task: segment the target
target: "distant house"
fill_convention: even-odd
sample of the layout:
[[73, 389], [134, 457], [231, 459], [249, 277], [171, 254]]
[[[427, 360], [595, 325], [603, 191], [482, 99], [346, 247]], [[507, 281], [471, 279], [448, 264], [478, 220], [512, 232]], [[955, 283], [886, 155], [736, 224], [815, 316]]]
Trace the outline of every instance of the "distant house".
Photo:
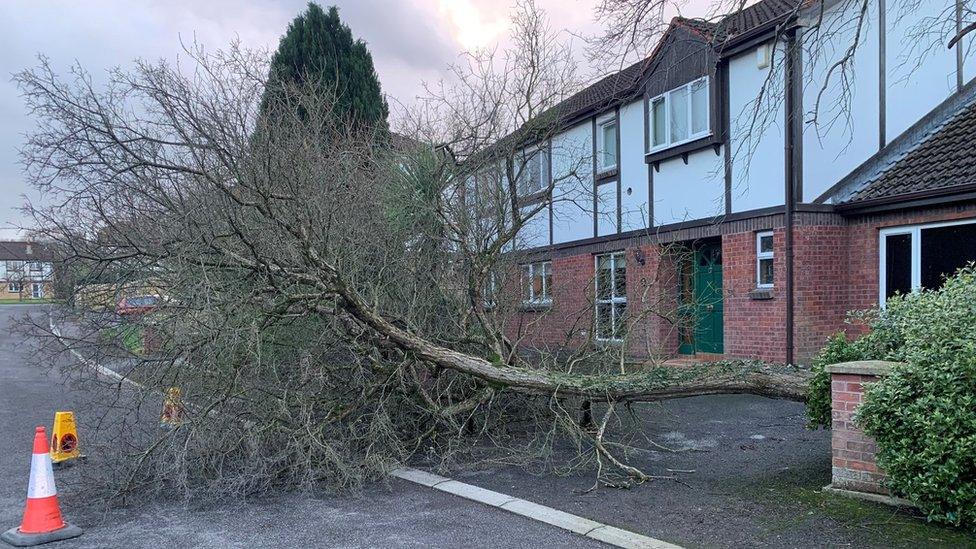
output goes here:
[[43, 244], [21, 241], [0, 241], [0, 300], [16, 299], [21, 300], [41, 299], [52, 296], [52, 288], [53, 268], [49, 251]]

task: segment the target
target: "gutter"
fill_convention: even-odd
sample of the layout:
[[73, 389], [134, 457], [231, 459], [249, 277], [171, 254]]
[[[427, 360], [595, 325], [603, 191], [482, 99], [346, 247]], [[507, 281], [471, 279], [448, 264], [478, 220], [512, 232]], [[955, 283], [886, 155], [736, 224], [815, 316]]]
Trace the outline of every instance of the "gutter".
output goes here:
[[852, 202], [846, 202], [834, 205], [834, 210], [843, 215], [853, 215], [900, 209], [938, 205], [973, 200], [976, 196], [976, 182], [949, 187], [926, 190], [894, 196], [887, 196]]

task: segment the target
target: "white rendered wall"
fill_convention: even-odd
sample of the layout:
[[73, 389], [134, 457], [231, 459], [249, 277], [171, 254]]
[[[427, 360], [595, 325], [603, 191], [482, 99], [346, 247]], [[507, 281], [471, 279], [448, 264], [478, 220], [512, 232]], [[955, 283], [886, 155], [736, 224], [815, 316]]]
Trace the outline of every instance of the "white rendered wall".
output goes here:
[[[954, 0], [929, 0], [919, 3], [918, 10], [905, 17], [901, 17], [900, 2], [888, 0], [886, 45], [887, 79], [887, 136], [889, 142], [956, 91], [956, 52], [945, 47], [947, 39], [943, 32], [954, 32], [954, 24], [952, 30], [935, 27], [945, 16], [949, 22], [954, 22]], [[926, 29], [934, 34], [918, 36], [920, 29]], [[871, 12], [876, 20], [876, 9]], [[928, 50], [924, 55], [922, 49]]]
[[649, 224], [648, 197], [648, 166], [644, 160], [644, 133], [645, 115], [643, 99], [640, 99], [620, 107], [620, 133], [621, 137], [620, 148], [621, 159], [620, 159], [622, 231], [628, 231], [647, 228]]
[[561, 243], [593, 237], [592, 144], [592, 128], [591, 121], [587, 120], [555, 136], [552, 140], [552, 173], [555, 180], [553, 212], [553, 243]]
[[713, 149], [709, 147], [689, 154], [687, 166], [680, 157], [667, 160], [660, 163], [660, 170], [653, 173], [654, 187], [654, 218], [657, 225], [714, 217], [724, 213], [724, 173], [722, 155], [716, 155]]
[[[782, 100], [783, 78], [781, 74], [783, 54], [782, 48], [778, 48], [771, 65], [766, 68], [758, 68], [755, 49], [746, 52], [729, 60], [730, 152], [732, 156], [732, 188], [731, 211], [739, 212], [784, 204], [785, 155], [784, 148], [784, 105]], [[757, 116], [757, 100], [761, 92], [772, 100], [761, 103]], [[778, 74], [769, 75], [775, 66]]]
[[[812, 33], [804, 36], [804, 82], [803, 105], [805, 123], [803, 127], [803, 192], [802, 201], [811, 202], [879, 150], [879, 32], [877, 3], [870, 3], [852, 66], [853, 85], [843, 83], [839, 70], [835, 70], [824, 88], [829, 69], [846, 54], [855, 39], [856, 27], [853, 21], [857, 14], [851, 9], [829, 12], [825, 15], [825, 33], [832, 34], [832, 41], [821, 38], [817, 44], [811, 43], [818, 37]], [[833, 22], [839, 19], [848, 22], [843, 27]], [[815, 111], [816, 123], [812, 121]]]

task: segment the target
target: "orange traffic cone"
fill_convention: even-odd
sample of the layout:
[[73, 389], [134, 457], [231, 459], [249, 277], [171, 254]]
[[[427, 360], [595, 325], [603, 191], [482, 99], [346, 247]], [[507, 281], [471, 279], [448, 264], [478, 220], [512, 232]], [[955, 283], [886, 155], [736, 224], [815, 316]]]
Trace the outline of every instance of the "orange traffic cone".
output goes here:
[[43, 426], [37, 426], [35, 434], [27, 498], [24, 515], [20, 526], [9, 530], [0, 535], [1, 540], [18, 547], [30, 546], [77, 537], [83, 533], [81, 529], [64, 521], [59, 508], [51, 458], [49, 453], [47, 437]]

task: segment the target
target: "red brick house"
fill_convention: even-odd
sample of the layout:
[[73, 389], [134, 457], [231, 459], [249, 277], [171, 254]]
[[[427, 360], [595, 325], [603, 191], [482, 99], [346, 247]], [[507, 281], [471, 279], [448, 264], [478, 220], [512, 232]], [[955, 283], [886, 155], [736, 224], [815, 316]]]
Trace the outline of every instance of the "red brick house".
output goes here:
[[[943, 277], [976, 257], [976, 84], [969, 83], [976, 65], [965, 52], [944, 48], [906, 75], [893, 68], [913, 16], [885, 20], [885, 2], [868, 9], [871, 27], [862, 38], [848, 123], [825, 129], [804, 119], [822, 87], [832, 58], [810, 54], [818, 37], [810, 23], [816, 3], [797, 11], [792, 0], [764, 0], [717, 24], [677, 18], [651, 57], [601, 80], [559, 105], [566, 118], [559, 135], [538, 146], [538, 179], [555, 178], [564, 169], [569, 142], [592, 153], [592, 174], [557, 185], [540, 217], [527, 226], [518, 244], [525, 305], [508, 326], [523, 345], [552, 347], [586, 340], [623, 345], [633, 358], [680, 356], [749, 358], [806, 363], [829, 335], [843, 328], [847, 311], [876, 306], [895, 292], [937, 286]], [[763, 82], [780, 82], [782, 102], [765, 104], [756, 99]], [[590, 193], [593, 205], [572, 210], [559, 197], [581, 190]], [[842, 16], [836, 3], [828, 3], [825, 20]], [[824, 98], [838, 101], [842, 92], [828, 87]], [[768, 115], [771, 121], [759, 132], [755, 120]]]

